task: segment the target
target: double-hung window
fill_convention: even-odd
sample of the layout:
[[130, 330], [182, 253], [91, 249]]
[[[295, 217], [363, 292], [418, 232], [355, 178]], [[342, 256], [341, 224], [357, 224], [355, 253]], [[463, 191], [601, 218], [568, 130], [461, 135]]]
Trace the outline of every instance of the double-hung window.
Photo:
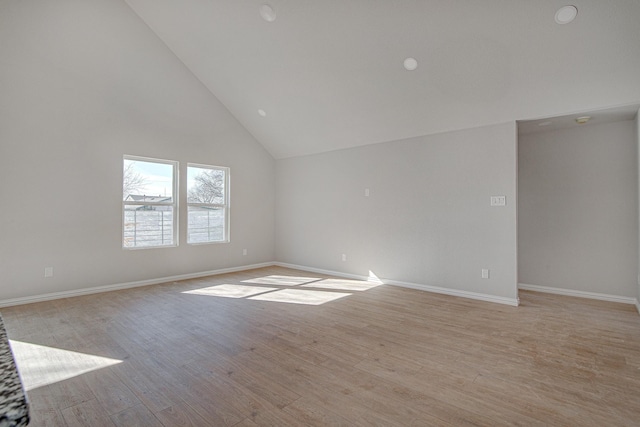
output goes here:
[[229, 242], [229, 168], [194, 164], [187, 164], [187, 203], [188, 217], [187, 238], [188, 244], [194, 244], [220, 242]]
[[177, 246], [177, 162], [129, 156], [123, 157], [123, 248], [141, 248]]

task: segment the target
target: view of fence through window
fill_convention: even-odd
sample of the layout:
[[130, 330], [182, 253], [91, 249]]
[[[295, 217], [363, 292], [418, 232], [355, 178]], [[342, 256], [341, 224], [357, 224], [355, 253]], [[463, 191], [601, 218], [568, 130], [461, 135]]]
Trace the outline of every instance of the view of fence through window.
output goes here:
[[130, 206], [124, 209], [124, 247], [145, 247], [173, 245], [173, 213], [171, 210], [167, 211], [160, 211], [154, 210], [155, 206], [144, 206], [139, 210]]
[[188, 211], [188, 243], [202, 243], [220, 241], [225, 240], [224, 229], [225, 218], [223, 209], [219, 208], [208, 208], [189, 206]]
[[128, 248], [165, 246], [175, 245], [175, 198], [174, 193], [176, 164], [172, 162], [144, 160], [125, 156], [123, 166], [123, 247]]

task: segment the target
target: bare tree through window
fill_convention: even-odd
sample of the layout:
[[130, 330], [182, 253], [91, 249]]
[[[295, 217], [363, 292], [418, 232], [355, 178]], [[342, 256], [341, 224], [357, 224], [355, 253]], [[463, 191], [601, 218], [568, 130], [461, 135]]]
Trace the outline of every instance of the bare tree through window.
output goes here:
[[224, 198], [225, 176], [224, 171], [215, 169], [207, 169], [209, 170], [204, 170], [194, 177], [193, 185], [188, 189], [188, 203], [194, 203], [219, 204], [224, 204]]
[[123, 175], [123, 195], [125, 200], [129, 195], [140, 193], [139, 192], [147, 186], [147, 179], [135, 169], [136, 162], [125, 162], [124, 166]]

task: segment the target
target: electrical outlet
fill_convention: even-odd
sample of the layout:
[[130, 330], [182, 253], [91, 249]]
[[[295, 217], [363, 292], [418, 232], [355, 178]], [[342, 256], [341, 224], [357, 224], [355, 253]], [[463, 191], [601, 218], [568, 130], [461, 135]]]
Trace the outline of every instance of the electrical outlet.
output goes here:
[[481, 272], [481, 278], [484, 279], [489, 279], [489, 269], [482, 269]]
[[53, 271], [53, 267], [45, 267], [44, 270], [44, 277], [47, 278], [53, 277], [54, 273]]
[[247, 249], [243, 249], [242, 253], [244, 257], [245, 256], [248, 254], [248, 250]]
[[369, 197], [370, 196], [370, 192], [369, 188], [365, 188], [364, 193], [365, 197]]
[[342, 254], [342, 261], [345, 262], [347, 261], [347, 256], [346, 254]]

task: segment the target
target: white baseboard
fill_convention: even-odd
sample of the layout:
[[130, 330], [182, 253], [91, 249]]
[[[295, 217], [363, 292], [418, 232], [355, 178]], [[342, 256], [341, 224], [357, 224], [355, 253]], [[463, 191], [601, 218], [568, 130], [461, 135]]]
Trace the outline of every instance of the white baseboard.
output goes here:
[[275, 262], [274, 265], [299, 270], [360, 280], [365, 280], [372, 281], [384, 284], [403, 287], [436, 293], [484, 301], [488, 302], [504, 304], [514, 306], [518, 306], [519, 302], [518, 298], [509, 298], [453, 289], [388, 279], [380, 279], [376, 277], [370, 277], [335, 271], [321, 269], [279, 262]]
[[535, 285], [526, 284], [520, 283], [518, 286], [519, 289], [568, 296], [585, 298], [613, 302], [628, 304], [633, 304], [639, 307], [637, 299], [630, 297], [618, 296], [606, 294], [581, 291]]
[[298, 270], [309, 272], [348, 278], [358, 280], [377, 282], [382, 284], [382, 281], [376, 278], [359, 275], [328, 270], [311, 267], [292, 264], [279, 262], [276, 262], [272, 265]]
[[260, 268], [265, 267], [274, 266], [273, 262], [264, 263], [249, 265], [192, 273], [138, 281], [95, 287], [66, 291], [50, 293], [32, 296], [0, 300], [0, 308], [65, 298], [106, 292], [132, 288], [153, 285], [170, 282], [197, 278]]

